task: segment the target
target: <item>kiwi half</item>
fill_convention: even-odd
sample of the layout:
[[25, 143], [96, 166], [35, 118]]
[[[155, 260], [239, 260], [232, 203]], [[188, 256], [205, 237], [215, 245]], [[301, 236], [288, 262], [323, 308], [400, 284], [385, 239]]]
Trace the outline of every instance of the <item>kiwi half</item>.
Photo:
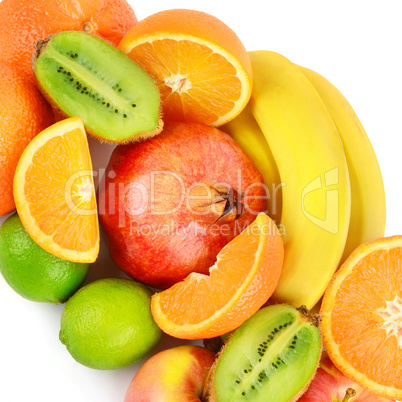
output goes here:
[[106, 141], [119, 143], [148, 138], [162, 131], [163, 126], [160, 116], [160, 96], [158, 88], [150, 76], [136, 63], [129, 57], [103, 40], [82, 32], [68, 31], [56, 34], [38, 42], [32, 60], [32, 67], [35, 79], [41, 92], [53, 107], [63, 115], [81, 117], [89, 134]]
[[286, 305], [273, 305], [262, 309], [239, 327], [222, 350], [210, 376], [209, 400], [220, 402], [250, 401], [257, 402], [287, 402], [297, 400], [306, 389], [313, 377], [318, 366], [322, 349], [321, 335], [318, 325], [320, 316], [308, 316], [304, 307], [299, 309]]

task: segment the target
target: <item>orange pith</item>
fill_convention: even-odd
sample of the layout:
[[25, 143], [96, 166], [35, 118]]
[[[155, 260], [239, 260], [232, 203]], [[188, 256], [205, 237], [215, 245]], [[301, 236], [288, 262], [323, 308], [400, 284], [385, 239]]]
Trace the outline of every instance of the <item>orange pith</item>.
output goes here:
[[372, 392], [390, 398], [402, 399], [402, 236], [396, 236], [365, 243], [356, 250], [342, 266], [326, 291], [321, 310], [324, 343], [333, 362], [344, 374]]
[[275, 224], [266, 214], [259, 214], [254, 222], [244, 231], [224, 247], [218, 255], [216, 264], [210, 268], [210, 276], [194, 273], [190, 274], [185, 280], [160, 293], [153, 295], [151, 304], [153, 316], [162, 330], [173, 336], [186, 339], [208, 338], [221, 335], [238, 327], [264, 304], [274, 291], [281, 273], [283, 260], [283, 242]]
[[251, 66], [246, 50], [234, 32], [213, 16], [197, 11], [180, 9], [163, 11], [146, 18], [129, 31], [118, 47], [141, 65], [153, 78], [159, 87], [164, 107], [164, 118], [168, 121], [178, 121], [195, 122], [218, 126], [236, 117], [246, 105], [251, 94], [252, 80]]
[[95, 194], [92, 173], [92, 166], [85, 132], [82, 122], [79, 118], [71, 118], [55, 124], [38, 135], [25, 150], [18, 164], [14, 180], [14, 195], [19, 215], [24, 226], [33, 239], [45, 250], [63, 259], [79, 262], [95, 262], [99, 249], [99, 233]]

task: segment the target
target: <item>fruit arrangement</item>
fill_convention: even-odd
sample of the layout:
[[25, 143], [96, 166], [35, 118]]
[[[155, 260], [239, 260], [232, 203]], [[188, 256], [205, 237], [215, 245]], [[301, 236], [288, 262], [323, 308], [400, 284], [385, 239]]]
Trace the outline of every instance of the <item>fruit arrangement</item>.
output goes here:
[[[0, 43], [11, 44], [0, 48], [0, 67], [3, 75], [0, 147], [0, 215], [15, 211], [0, 226], [0, 271], [6, 282], [21, 296], [32, 301], [65, 304], [61, 317], [59, 338], [76, 362], [91, 369], [108, 370], [123, 368], [145, 359], [126, 390], [125, 402], [156, 401], [393, 401], [402, 399], [402, 236], [385, 237], [385, 194], [381, 172], [371, 142], [350, 104], [333, 84], [317, 73], [269, 50], [247, 51], [234, 31], [216, 17], [199, 11], [179, 9], [161, 11], [139, 21], [126, 0], [91, 1], [28, 0], [22, 13], [19, 0], [3, 0], [0, 4]], [[85, 279], [105, 246], [125, 277], [108, 277], [93, 281]], [[100, 181], [95, 170], [87, 135], [115, 147]], [[162, 336], [180, 339], [187, 344], [163, 349], [151, 357]], [[25, 23], [25, 32], [15, 28]]]

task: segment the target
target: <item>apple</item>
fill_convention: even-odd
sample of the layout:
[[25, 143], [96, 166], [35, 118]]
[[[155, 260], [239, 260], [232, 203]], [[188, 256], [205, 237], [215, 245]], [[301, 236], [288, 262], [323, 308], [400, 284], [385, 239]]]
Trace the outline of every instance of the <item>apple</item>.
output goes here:
[[209, 350], [200, 346], [190, 345], [186, 345], [165, 350], [153, 356], [143, 364], [134, 377], [127, 391], [124, 402], [176, 401], [187, 402], [192, 402], [201, 401], [202, 392], [210, 369], [215, 360], [215, 354]]
[[165, 124], [164, 131], [156, 137], [140, 143], [119, 146], [114, 150], [106, 170], [105, 179], [99, 191], [99, 210], [101, 222], [105, 232], [112, 258], [120, 268], [133, 278], [152, 286], [164, 289], [184, 279], [192, 272], [207, 274], [214, 263], [218, 252], [231, 240], [249, 225], [266, 206], [267, 190], [260, 173], [248, 157], [233, 139], [218, 129], [201, 124], [179, 123]]
[[384, 398], [371, 393], [352, 381], [339, 371], [332, 362], [326, 353], [323, 353], [320, 364], [320, 368], [317, 370], [316, 374], [307, 391], [298, 401], [301, 402], [358, 402], [395, 402], [395, 400]]

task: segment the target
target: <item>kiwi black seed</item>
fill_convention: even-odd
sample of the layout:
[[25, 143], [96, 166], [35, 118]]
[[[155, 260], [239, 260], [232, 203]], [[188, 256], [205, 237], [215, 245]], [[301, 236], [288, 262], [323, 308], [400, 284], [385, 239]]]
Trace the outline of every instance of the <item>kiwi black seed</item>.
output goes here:
[[160, 96], [158, 88], [150, 76], [135, 62], [122, 52], [100, 39], [85, 33], [69, 31], [59, 33], [38, 42], [32, 60], [33, 73], [39, 88], [48, 101], [64, 116], [80, 116], [89, 134], [106, 141], [120, 143], [152, 137], [162, 131], [162, 121], [160, 117]]
[[287, 402], [297, 400], [307, 387], [312, 379], [319, 363], [322, 347], [321, 335], [319, 328], [319, 316], [308, 316], [304, 308], [297, 309], [287, 305], [272, 305], [262, 309], [238, 328], [221, 352], [210, 377], [209, 400], [220, 402], [252, 401], [257, 402]]

